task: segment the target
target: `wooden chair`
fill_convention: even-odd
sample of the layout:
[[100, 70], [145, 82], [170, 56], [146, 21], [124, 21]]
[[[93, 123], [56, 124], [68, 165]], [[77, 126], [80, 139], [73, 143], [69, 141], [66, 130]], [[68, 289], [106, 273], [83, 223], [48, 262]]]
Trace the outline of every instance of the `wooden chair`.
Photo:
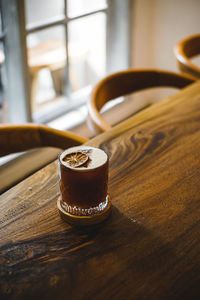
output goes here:
[[[38, 77], [40, 70], [46, 68], [50, 71], [56, 96], [60, 96], [63, 95], [65, 86], [65, 77], [66, 55], [66, 46], [64, 40], [52, 39], [41, 42], [36, 46], [28, 48], [28, 63], [30, 71], [31, 91], [31, 97], [32, 107], [34, 111], [36, 107], [36, 95], [38, 87]], [[78, 90], [77, 77], [73, 69], [72, 63], [74, 63], [86, 59], [88, 52], [87, 48], [75, 43], [69, 43], [69, 57], [70, 61], [69, 66], [69, 74], [71, 83], [73, 87]]]
[[[15, 125], [0, 125], [0, 157], [13, 153], [24, 152], [23, 155], [20, 155], [11, 160], [6, 161], [7, 157], [3, 158], [4, 162], [1, 166], [0, 179], [0, 194], [15, 185], [22, 180], [56, 159], [61, 151], [69, 147], [79, 145], [88, 141], [88, 139], [67, 131], [62, 131], [50, 128], [44, 125], [29, 124]], [[33, 150], [37, 147], [37, 151]], [[30, 150], [32, 151], [25, 151]]]
[[183, 39], [179, 42], [178, 42], [174, 48], [174, 53], [177, 61], [178, 67], [181, 72], [190, 74], [194, 76], [199, 79], [200, 77], [200, 68], [193, 63], [191, 62], [191, 58], [199, 54], [200, 54], [200, 34], [197, 34], [189, 36], [187, 38]]
[[[36, 96], [38, 88], [38, 78], [40, 70], [47, 68], [51, 73], [55, 91], [57, 95], [61, 95], [64, 84], [64, 69], [66, 62], [66, 52], [65, 47], [63, 42], [59, 40], [46, 40], [38, 45], [33, 47], [28, 48], [28, 64], [30, 72], [30, 80], [31, 96], [31, 100], [32, 110], [35, 111], [36, 109]], [[56, 80], [58, 76], [59, 76], [59, 80]]]
[[[38, 84], [39, 72], [43, 69], [48, 69], [51, 75], [54, 89], [56, 94], [56, 97], [64, 94], [65, 84], [65, 77], [66, 55], [66, 46], [64, 40], [54, 39], [49, 39], [51, 40], [46, 40], [37, 45], [33, 47], [28, 48], [27, 54], [28, 58], [28, 64], [30, 76], [30, 92], [32, 112], [37, 110], [36, 100], [36, 96], [38, 89]], [[78, 83], [77, 74], [74, 72], [72, 64], [75, 63], [86, 60], [86, 58], [89, 52], [87, 47], [85, 47], [76, 43], [69, 43], [69, 60], [70, 58], [69, 71], [70, 81], [74, 89], [75, 90], [81, 87]], [[4, 61], [4, 52], [0, 49], [0, 67]], [[4, 119], [5, 122], [5, 116]]]
[[[60, 40], [47, 40], [42, 42], [38, 45], [33, 47], [28, 48], [28, 65], [30, 73], [30, 86], [31, 102], [32, 110], [35, 111], [36, 109], [36, 96], [38, 88], [38, 80], [39, 72], [43, 69], [48, 69], [51, 73], [53, 83], [56, 94], [56, 96], [62, 95], [64, 90], [64, 80], [65, 74], [64, 70], [66, 63], [66, 50], [64, 41]], [[3, 63], [5, 59], [4, 53], [0, 48], [0, 68]], [[5, 117], [4, 120], [5, 122]]]
[[183, 75], [172, 72], [152, 69], [148, 70], [140, 70], [131, 69], [111, 74], [100, 81], [94, 88], [92, 92], [91, 97], [88, 104], [88, 115], [89, 127], [96, 133], [104, 132], [110, 129], [111, 125], [107, 123], [101, 114], [100, 111], [104, 104], [111, 100], [134, 92], [153, 87], [167, 87], [182, 88], [194, 82], [196, 80], [190, 76]]
[[54, 147], [63, 149], [67, 149], [67, 148], [85, 143], [88, 139], [67, 131], [63, 131], [55, 129], [49, 127], [44, 125], [30, 124], [14, 125], [8, 124], [4, 125], [0, 125], [0, 156], [4, 156], [13, 153], [22, 152], [30, 149], [42, 147]]

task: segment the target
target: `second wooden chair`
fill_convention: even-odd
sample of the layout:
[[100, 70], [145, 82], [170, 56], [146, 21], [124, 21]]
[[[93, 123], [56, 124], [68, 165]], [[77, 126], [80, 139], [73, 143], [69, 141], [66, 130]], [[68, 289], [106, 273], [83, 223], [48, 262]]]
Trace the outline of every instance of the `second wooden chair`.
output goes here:
[[179, 70], [184, 73], [191, 74], [191, 75], [196, 77], [196, 78], [200, 79], [200, 67], [199, 67], [191, 61], [191, 57], [192, 58], [200, 54], [200, 34], [195, 34], [185, 38], [178, 42], [174, 48], [174, 52], [178, 65]]
[[129, 69], [124, 71], [114, 73], [102, 79], [94, 88], [92, 92], [91, 97], [88, 104], [88, 115], [90, 126], [92, 128], [93, 132], [98, 133], [106, 131], [110, 129], [111, 125], [105, 121], [103, 117], [100, 112], [101, 108], [110, 100], [123, 96], [127, 95], [134, 92], [153, 87], [167, 87], [182, 88], [194, 82], [196, 80], [189, 76], [179, 74], [172, 72], [167, 71], [150, 69], [151, 70], [146, 69], [142, 70]]

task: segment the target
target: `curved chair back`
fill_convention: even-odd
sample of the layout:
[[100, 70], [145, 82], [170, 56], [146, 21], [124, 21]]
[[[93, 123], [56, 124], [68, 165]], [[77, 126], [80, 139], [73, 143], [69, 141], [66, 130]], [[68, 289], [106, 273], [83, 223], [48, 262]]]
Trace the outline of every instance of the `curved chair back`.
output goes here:
[[56, 159], [59, 154], [61, 149], [66, 149], [70, 147], [82, 144], [88, 141], [88, 139], [67, 131], [57, 130], [44, 125], [39, 125], [30, 123], [32, 124], [13, 125], [7, 124], [0, 125], [0, 157], [13, 153], [22, 152], [36, 148], [40, 151], [34, 151], [26, 152], [23, 156], [19, 156], [15, 159], [6, 163], [1, 166], [0, 181], [0, 193], [4, 192], [19, 182], [51, 162]]
[[30, 123], [32, 124], [12, 125], [8, 124], [4, 125], [4, 124], [0, 125], [0, 156], [4, 156], [13, 153], [21, 152], [35, 148], [44, 147], [54, 147], [64, 149], [74, 146], [82, 144], [88, 141], [88, 139], [75, 134], [68, 131], [63, 131], [51, 128], [47, 126], [34, 124]]
[[129, 69], [127, 70], [111, 74], [100, 81], [94, 88], [92, 92], [91, 97], [88, 104], [88, 115], [89, 121], [93, 131], [96, 133], [103, 132], [108, 130], [112, 127], [104, 119], [100, 113], [101, 109], [105, 103], [118, 97], [122, 96], [138, 91], [152, 87], [167, 87], [182, 88], [194, 82], [196, 80], [189, 76], [178, 74], [173, 72], [158, 70], [141, 70]]
[[179, 70], [182, 72], [190, 74], [195, 77], [199, 79], [200, 77], [200, 67], [191, 62], [191, 58], [199, 54], [200, 54], [200, 34], [194, 34], [196, 35], [191, 35], [177, 43], [175, 47], [174, 48], [174, 52], [178, 65]]

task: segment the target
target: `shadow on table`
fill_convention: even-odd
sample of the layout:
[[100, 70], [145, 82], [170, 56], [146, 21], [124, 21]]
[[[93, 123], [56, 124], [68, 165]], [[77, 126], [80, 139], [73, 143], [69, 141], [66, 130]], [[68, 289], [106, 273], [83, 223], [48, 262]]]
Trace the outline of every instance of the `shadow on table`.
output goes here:
[[199, 293], [200, 289], [194, 280], [185, 285], [186, 278], [192, 278], [190, 271], [186, 273], [180, 269], [180, 260], [176, 255], [175, 249], [173, 244], [163, 242], [162, 238], [158, 237], [154, 233], [135, 221], [124, 216], [116, 207], [112, 207], [112, 214], [103, 224], [94, 227], [82, 228], [68, 227], [63, 221], [63, 228], [65, 228], [62, 232], [30, 240], [4, 246], [0, 251], [0, 299], [96, 299], [194, 299]]

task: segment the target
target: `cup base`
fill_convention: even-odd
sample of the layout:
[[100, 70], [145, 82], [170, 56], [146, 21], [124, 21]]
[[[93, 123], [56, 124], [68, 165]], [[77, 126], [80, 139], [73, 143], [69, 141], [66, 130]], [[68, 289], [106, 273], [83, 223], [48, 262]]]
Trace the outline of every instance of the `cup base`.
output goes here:
[[72, 225], [81, 226], [88, 226], [100, 223], [106, 219], [109, 215], [111, 210], [111, 203], [109, 195], [107, 195], [106, 202], [102, 210], [93, 214], [87, 215], [76, 215], [69, 212], [64, 209], [60, 197], [58, 198], [57, 202], [57, 206], [61, 217], [67, 222]]
[[83, 208], [79, 208], [75, 206], [73, 207], [67, 204], [66, 202], [62, 201], [61, 200], [61, 205], [64, 211], [73, 215], [80, 216], [87, 216], [96, 214], [104, 210], [106, 207], [108, 203], [108, 196], [106, 196], [106, 200], [98, 205], [99, 206], [88, 208], [89, 209]]

